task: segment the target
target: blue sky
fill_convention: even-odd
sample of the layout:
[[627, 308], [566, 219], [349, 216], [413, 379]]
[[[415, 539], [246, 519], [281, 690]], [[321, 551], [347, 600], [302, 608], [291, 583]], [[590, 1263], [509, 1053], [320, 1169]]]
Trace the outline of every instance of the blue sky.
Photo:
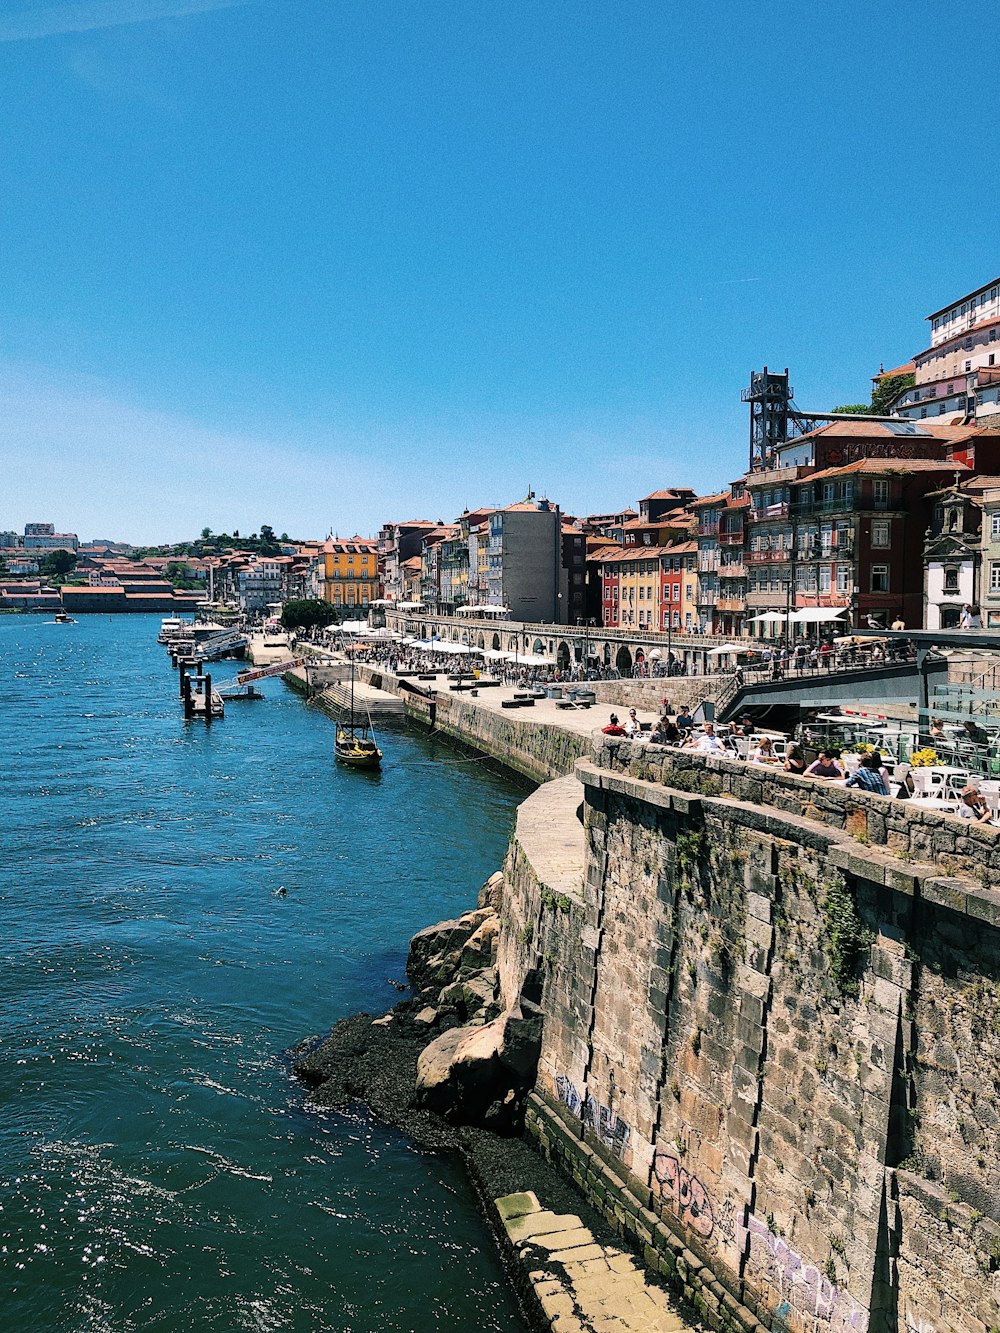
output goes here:
[[869, 375], [924, 346], [924, 314], [998, 274], [996, 118], [974, 111], [966, 91], [985, 87], [984, 4], [789, 3], [550, 0], [9, 0], [0, 14], [0, 104], [8, 130], [0, 157], [0, 463], [0, 528], [46, 519], [89, 536], [170, 541], [203, 528], [253, 530], [263, 522], [302, 536], [375, 531], [385, 518], [451, 518], [464, 507], [522, 498], [529, 484], [575, 513], [613, 508], [669, 483], [713, 490], [744, 469], [748, 421], [738, 395], [752, 367], [789, 365], [799, 405], [817, 410], [866, 397]]

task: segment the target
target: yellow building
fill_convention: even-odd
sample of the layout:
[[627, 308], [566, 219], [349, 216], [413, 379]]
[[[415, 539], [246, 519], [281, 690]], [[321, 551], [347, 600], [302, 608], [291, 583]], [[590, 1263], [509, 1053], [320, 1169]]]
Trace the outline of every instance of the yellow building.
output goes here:
[[323, 546], [323, 600], [337, 607], [366, 607], [380, 597], [378, 571], [377, 542], [356, 538], [349, 541], [329, 540]]

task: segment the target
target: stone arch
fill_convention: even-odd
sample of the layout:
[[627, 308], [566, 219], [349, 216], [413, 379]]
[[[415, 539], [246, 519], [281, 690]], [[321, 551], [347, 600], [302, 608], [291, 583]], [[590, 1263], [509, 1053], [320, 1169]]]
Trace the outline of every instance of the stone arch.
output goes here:
[[559, 642], [556, 653], [556, 662], [557, 668], [561, 671], [568, 670], [571, 664], [571, 653], [570, 648], [567, 642], [563, 640]]
[[535, 638], [532, 650], [533, 655], [543, 655], [545, 651], [544, 641], [540, 638]]
[[501, 637], [499, 633], [494, 633], [492, 637], [492, 649], [496, 651], [501, 651]]
[[477, 646], [481, 649], [485, 649], [485, 638], [483, 634], [479, 633], [477, 637]]
[[626, 645], [622, 644], [618, 649], [615, 660], [615, 666], [621, 676], [631, 677], [633, 665], [632, 654]]
[[612, 658], [611, 647], [610, 643], [604, 643], [602, 656], [603, 658], [603, 663], [605, 668], [610, 667]]
[[462, 632], [460, 639], [460, 641], [464, 646], [469, 646], [469, 636], [468, 632]]

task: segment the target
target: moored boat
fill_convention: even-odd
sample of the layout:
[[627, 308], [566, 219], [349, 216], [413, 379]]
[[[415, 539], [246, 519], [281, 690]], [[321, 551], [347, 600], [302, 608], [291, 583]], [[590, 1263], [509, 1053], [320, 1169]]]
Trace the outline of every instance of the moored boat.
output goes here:
[[370, 717], [366, 711], [366, 720], [362, 723], [357, 722], [355, 716], [355, 661], [351, 655], [350, 694], [350, 717], [348, 722], [338, 722], [335, 739], [335, 757], [337, 761], [350, 767], [371, 770], [380, 768], [383, 755], [376, 740]]
[[335, 744], [335, 756], [338, 762], [354, 768], [376, 769], [380, 767], [382, 754], [368, 725], [348, 723], [337, 725]]

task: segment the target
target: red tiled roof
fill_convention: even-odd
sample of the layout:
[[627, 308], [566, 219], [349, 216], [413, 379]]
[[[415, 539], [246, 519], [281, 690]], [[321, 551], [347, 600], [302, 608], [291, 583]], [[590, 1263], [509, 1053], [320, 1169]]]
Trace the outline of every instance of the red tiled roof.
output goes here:
[[907, 474], [916, 472], [966, 473], [971, 475], [971, 470], [963, 464], [946, 460], [924, 459], [862, 459], [846, 465], [820, 470], [807, 477], [791, 483], [795, 486], [809, 485], [818, 480], [847, 475], [871, 473]]
[[889, 370], [881, 370], [875, 375], [871, 377], [873, 381], [879, 381], [901, 375], [914, 374], [916, 369], [915, 363], [912, 360]]

